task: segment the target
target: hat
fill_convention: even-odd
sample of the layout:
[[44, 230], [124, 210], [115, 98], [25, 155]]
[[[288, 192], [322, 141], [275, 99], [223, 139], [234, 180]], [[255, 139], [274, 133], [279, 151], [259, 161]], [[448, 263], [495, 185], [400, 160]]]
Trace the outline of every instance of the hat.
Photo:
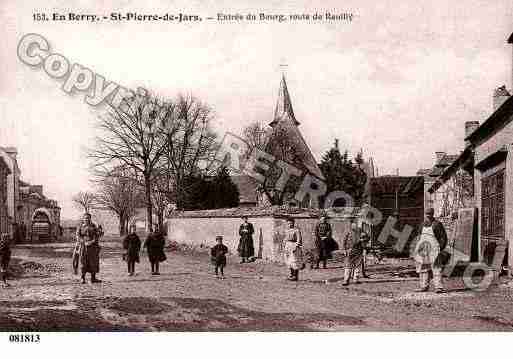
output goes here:
[[216, 236], [216, 242], [218, 240], [222, 240], [223, 238], [223, 236], [219, 235]]
[[428, 208], [425, 213], [428, 215], [434, 216], [434, 208]]

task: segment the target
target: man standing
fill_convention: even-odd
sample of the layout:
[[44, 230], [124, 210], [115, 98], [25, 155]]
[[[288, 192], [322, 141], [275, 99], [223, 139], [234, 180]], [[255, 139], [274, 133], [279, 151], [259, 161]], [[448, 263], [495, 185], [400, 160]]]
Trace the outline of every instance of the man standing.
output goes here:
[[348, 286], [352, 277], [354, 283], [358, 284], [360, 271], [363, 262], [368, 239], [369, 239], [367, 235], [362, 235], [360, 229], [354, 219], [350, 223], [350, 228], [344, 240], [345, 263], [344, 266], [344, 277], [343, 286]]
[[442, 280], [442, 276], [443, 266], [447, 263], [449, 255], [445, 250], [448, 241], [446, 231], [442, 223], [434, 218], [434, 209], [430, 208], [426, 210], [425, 221], [419, 231], [420, 235], [415, 246], [414, 257], [416, 261], [417, 272], [419, 273], [420, 287], [417, 291], [421, 292], [425, 292], [429, 290], [429, 272], [431, 271], [433, 275], [433, 279], [436, 293], [443, 293], [444, 291]]
[[240, 239], [238, 247], [238, 252], [241, 258], [241, 263], [246, 263], [250, 258], [254, 257], [254, 245], [253, 240], [254, 228], [252, 224], [248, 222], [248, 216], [243, 216], [242, 218], [244, 222], [240, 226], [239, 231]]
[[285, 231], [284, 246], [283, 250], [285, 262], [290, 271], [290, 275], [287, 279], [293, 281], [298, 281], [299, 271], [304, 269], [303, 257], [302, 250], [302, 239], [301, 232], [299, 228], [295, 227], [295, 223], [293, 218], [287, 218], [288, 227]]
[[[332, 229], [331, 225], [327, 221], [327, 216], [324, 214], [322, 214], [319, 223], [315, 227], [314, 234], [315, 238], [316, 256], [316, 262], [315, 269], [319, 269], [320, 262], [324, 263], [323, 264], [323, 268], [326, 269], [327, 265], [327, 260], [331, 254], [330, 242], [332, 238]], [[313, 268], [313, 262], [312, 265]]]
[[81, 226], [77, 229], [76, 238], [77, 243], [75, 249], [78, 253], [79, 262], [81, 266], [81, 275], [82, 283], [85, 284], [86, 273], [91, 273], [91, 283], [99, 283], [102, 281], [98, 279], [97, 280], [96, 275], [99, 271], [99, 254], [100, 250], [99, 241], [99, 234], [96, 226], [91, 220], [91, 215], [85, 212]]

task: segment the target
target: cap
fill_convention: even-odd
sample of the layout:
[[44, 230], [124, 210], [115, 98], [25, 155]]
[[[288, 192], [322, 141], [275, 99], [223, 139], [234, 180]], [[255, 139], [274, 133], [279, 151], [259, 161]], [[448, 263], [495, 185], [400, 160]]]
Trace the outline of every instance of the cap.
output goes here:
[[425, 213], [428, 215], [432, 215], [433, 217], [434, 213], [434, 208], [430, 208], [426, 209]]

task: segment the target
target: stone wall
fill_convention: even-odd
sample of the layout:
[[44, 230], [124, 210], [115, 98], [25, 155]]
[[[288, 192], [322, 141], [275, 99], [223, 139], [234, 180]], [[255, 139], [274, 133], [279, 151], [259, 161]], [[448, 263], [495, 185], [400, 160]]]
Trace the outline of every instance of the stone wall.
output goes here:
[[[242, 215], [247, 215], [255, 229], [254, 242], [256, 256], [265, 260], [282, 262], [283, 232], [287, 227], [286, 219], [290, 216], [294, 218], [297, 226], [301, 231], [303, 239], [303, 246], [306, 251], [313, 249], [314, 245], [313, 231], [318, 219], [318, 212], [310, 210], [284, 210], [278, 207], [270, 207], [262, 209], [244, 208], [221, 210], [181, 212], [172, 214], [167, 219], [168, 240], [197, 247], [207, 248], [213, 246], [217, 235], [223, 235], [224, 243], [229, 249], [231, 255], [237, 255], [237, 248], [239, 240], [238, 232]], [[332, 218], [328, 221], [332, 224], [335, 239], [341, 247], [343, 239], [349, 228], [349, 216], [341, 218]]]

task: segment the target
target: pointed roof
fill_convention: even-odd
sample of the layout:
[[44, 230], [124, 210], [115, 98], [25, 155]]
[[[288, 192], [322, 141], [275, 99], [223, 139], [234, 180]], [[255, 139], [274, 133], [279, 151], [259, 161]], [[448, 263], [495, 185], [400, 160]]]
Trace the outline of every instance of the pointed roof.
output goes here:
[[295, 127], [300, 124], [295, 118], [291, 102], [290, 95], [288, 91], [284, 73], [281, 80], [279, 92], [273, 121], [268, 126], [274, 127], [278, 123], [284, 120], [288, 120], [294, 123]]
[[513, 32], [508, 39], [508, 43], [513, 43]]
[[[296, 153], [301, 155], [301, 163], [309, 173], [322, 180], [325, 179], [310, 149], [298, 128], [299, 122], [295, 119], [289, 94], [284, 74], [281, 81], [279, 95], [276, 107], [274, 119], [269, 125], [272, 129], [267, 142], [267, 150], [276, 157], [283, 160], [278, 153], [274, 153], [277, 146], [281, 146], [276, 141], [281, 141], [284, 135], [291, 140], [289, 144], [294, 146]], [[277, 139], [273, 142], [273, 134], [279, 134]]]

